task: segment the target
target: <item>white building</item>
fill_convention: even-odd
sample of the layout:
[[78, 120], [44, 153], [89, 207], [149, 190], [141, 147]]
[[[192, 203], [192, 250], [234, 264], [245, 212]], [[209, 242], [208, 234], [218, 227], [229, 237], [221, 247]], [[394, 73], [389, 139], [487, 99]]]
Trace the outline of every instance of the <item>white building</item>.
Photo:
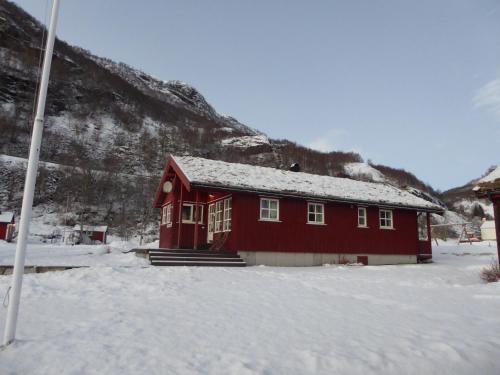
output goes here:
[[494, 240], [496, 240], [495, 222], [492, 220], [485, 220], [481, 226], [481, 236], [483, 241]]

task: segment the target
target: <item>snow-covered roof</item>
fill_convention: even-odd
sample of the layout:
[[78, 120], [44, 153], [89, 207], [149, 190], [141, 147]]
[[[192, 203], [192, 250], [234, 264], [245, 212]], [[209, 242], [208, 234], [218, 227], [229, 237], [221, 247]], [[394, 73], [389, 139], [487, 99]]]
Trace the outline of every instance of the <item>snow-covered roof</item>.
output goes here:
[[299, 172], [286, 171], [273, 168], [226, 162], [187, 156], [172, 156], [174, 161], [192, 185], [218, 187], [239, 190], [246, 190], [264, 193], [282, 194], [312, 198], [393, 206], [439, 211], [444, 209], [440, 206], [418, 197], [408, 192], [387, 184], [365, 182], [344, 178], [317, 175]]
[[481, 196], [486, 194], [486, 193], [500, 190], [500, 165], [495, 167], [492, 171], [478, 181], [476, 186], [472, 190], [477, 194]]
[[479, 183], [489, 182], [493, 182], [498, 179], [500, 179], [500, 166], [497, 166], [496, 168], [492, 170], [489, 174], [479, 180]]
[[[83, 231], [88, 232], [106, 232], [108, 228], [107, 226], [97, 226], [83, 225]], [[77, 225], [74, 226], [73, 230], [78, 231], [80, 231], [81, 227], [81, 226], [77, 224]]]
[[14, 216], [14, 214], [13, 212], [9, 212], [5, 211], [6, 212], [0, 212], [0, 223], [11, 223]]
[[495, 222], [492, 220], [487, 220], [483, 222], [481, 226], [482, 229], [486, 229], [495, 228]]

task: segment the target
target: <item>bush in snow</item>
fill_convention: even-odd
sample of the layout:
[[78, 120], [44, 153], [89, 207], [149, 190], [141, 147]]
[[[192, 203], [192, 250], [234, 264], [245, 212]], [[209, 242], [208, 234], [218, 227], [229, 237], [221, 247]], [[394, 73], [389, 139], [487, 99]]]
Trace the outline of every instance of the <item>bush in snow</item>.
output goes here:
[[498, 263], [494, 262], [492, 262], [489, 266], [485, 267], [481, 272], [481, 279], [486, 282], [498, 282], [500, 279], [500, 267]]

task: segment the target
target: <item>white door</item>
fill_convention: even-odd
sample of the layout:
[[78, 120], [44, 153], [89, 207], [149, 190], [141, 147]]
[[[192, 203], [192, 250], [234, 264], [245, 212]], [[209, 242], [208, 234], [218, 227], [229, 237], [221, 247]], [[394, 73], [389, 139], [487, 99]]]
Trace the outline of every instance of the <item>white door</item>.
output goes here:
[[207, 242], [212, 244], [213, 240], [214, 229], [215, 219], [215, 204], [210, 204], [208, 208], [208, 217], [207, 236]]

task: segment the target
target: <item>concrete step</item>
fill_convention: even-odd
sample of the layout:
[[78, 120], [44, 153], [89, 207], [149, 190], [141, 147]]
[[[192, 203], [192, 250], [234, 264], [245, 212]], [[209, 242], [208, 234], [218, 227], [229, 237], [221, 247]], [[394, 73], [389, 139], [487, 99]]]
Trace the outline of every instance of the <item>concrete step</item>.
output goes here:
[[201, 256], [195, 257], [171, 256], [150, 256], [150, 258], [151, 262], [161, 260], [184, 261], [193, 261], [216, 262], [241, 262], [242, 260], [241, 258], [237, 258], [233, 257], [234, 258], [218, 257], [205, 257]]
[[155, 266], [186, 266], [209, 267], [245, 267], [246, 263], [242, 260], [239, 262], [214, 261], [190, 261], [182, 260], [184, 261], [168, 260], [151, 260], [151, 264]]
[[153, 251], [149, 252], [149, 257], [158, 256], [167, 256], [190, 257], [213, 257], [218, 258], [216, 257], [233, 258], [239, 258], [238, 254], [230, 253], [223, 253], [217, 252], [219, 253], [207, 252], [182, 252], [184, 253], [176, 252], [164, 252]]

